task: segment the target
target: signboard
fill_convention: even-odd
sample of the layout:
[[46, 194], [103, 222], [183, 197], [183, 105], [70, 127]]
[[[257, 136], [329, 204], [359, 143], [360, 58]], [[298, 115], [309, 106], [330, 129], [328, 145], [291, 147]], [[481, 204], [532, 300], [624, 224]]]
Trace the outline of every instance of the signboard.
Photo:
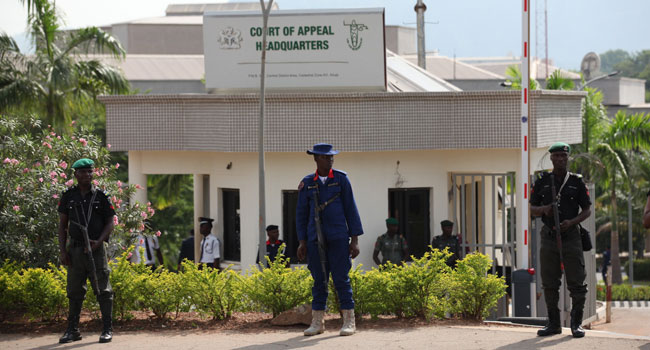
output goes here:
[[[266, 88], [273, 90], [306, 90], [386, 91], [384, 29], [384, 9], [310, 10], [271, 11], [268, 22], [266, 65]], [[206, 87], [220, 92], [239, 91], [257, 91], [260, 86], [260, 67], [262, 47], [262, 12], [207, 12], [203, 20]]]

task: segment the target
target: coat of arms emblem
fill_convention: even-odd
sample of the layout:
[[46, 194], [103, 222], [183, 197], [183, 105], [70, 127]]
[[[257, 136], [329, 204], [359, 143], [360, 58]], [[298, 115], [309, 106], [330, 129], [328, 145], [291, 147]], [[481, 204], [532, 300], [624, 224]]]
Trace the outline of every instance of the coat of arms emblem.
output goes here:
[[240, 44], [242, 40], [241, 33], [240, 31], [231, 27], [227, 27], [222, 30], [219, 36], [218, 40], [221, 49], [240, 49], [241, 45]]

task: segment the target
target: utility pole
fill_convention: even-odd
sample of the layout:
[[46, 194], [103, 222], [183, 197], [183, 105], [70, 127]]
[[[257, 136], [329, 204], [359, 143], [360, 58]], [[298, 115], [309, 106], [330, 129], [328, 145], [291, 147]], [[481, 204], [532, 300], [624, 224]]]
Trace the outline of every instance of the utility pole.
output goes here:
[[418, 66], [422, 68], [422, 69], [426, 69], [426, 53], [425, 46], [424, 17], [424, 13], [426, 10], [426, 6], [422, 0], [418, 0], [414, 8], [416, 13], [417, 31], [417, 44], [418, 62]]
[[266, 252], [266, 247], [265, 243], [266, 237], [265, 227], [266, 223], [265, 198], [265, 166], [264, 143], [265, 90], [265, 67], [267, 39], [268, 18], [274, 0], [269, 0], [268, 7], [265, 7], [264, 0], [260, 0], [263, 18], [263, 29], [262, 42], [261, 65], [260, 90], [260, 110], [258, 126], [258, 158], [259, 180], [259, 260], [263, 265]]

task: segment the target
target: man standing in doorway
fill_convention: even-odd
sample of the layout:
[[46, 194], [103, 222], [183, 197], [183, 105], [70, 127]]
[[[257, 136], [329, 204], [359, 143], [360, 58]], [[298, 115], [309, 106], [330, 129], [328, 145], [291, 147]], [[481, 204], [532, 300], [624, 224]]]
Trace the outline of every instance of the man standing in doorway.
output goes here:
[[358, 238], [363, 232], [360, 218], [354, 198], [350, 182], [345, 172], [333, 169], [333, 156], [339, 153], [329, 144], [315, 144], [312, 150], [307, 150], [307, 154], [313, 155], [317, 166], [317, 170], [303, 178], [298, 187], [299, 193], [296, 212], [296, 226], [299, 243], [297, 254], [299, 261], [308, 256], [308, 266], [314, 281], [312, 292], [312, 324], [303, 334], [308, 336], [324, 333], [324, 315], [328, 292], [328, 282], [330, 272], [337, 292], [343, 319], [343, 325], [339, 334], [343, 336], [355, 334], [354, 302], [349, 277], [351, 259], [359, 255]]
[[113, 230], [115, 211], [106, 194], [92, 185], [94, 163], [91, 159], [83, 158], [76, 161], [72, 166], [77, 183], [64, 192], [58, 206], [59, 218], [58, 237], [62, 264], [68, 266], [67, 281], [67, 294], [69, 301], [68, 327], [63, 336], [59, 339], [59, 343], [68, 343], [82, 339], [78, 326], [83, 302], [87, 291], [87, 280], [90, 276], [90, 260], [87, 254], [83, 231], [87, 230], [88, 237], [92, 252], [96, 274], [98, 291], [95, 292], [100, 308], [103, 324], [103, 330], [99, 338], [100, 343], [110, 342], [112, 338], [112, 318], [113, 292], [109, 279], [110, 271], [108, 265], [104, 243], [108, 241], [109, 237]]
[[[586, 300], [587, 286], [584, 282], [586, 275], [579, 224], [589, 217], [591, 202], [588, 191], [581, 175], [569, 173], [567, 169], [570, 146], [560, 142], [552, 145], [549, 149], [553, 170], [545, 173], [534, 183], [530, 199], [532, 216], [542, 216], [542, 220], [540, 258], [542, 283], [549, 319], [547, 325], [538, 331], [538, 336], [545, 336], [562, 333], [560, 315], [558, 306], [563, 264], [567, 284], [572, 301], [571, 320], [570, 324], [573, 337], [584, 337], [585, 333], [581, 326], [584, 306]], [[557, 234], [558, 228], [555, 224], [552, 202], [557, 201], [561, 235], [561, 240], [557, 240]], [[552, 198], [552, 190], [551, 173], [554, 177], [556, 192], [556, 198]]]
[[[398, 234], [399, 226], [399, 221], [395, 218], [388, 218], [386, 221], [387, 232], [379, 236], [375, 244], [373, 255], [374, 262], [378, 265], [382, 265], [388, 262], [395, 264], [399, 264], [403, 262], [408, 255], [408, 246], [405, 238]], [[379, 252], [382, 256], [382, 261], [379, 260]]]
[[213, 219], [205, 217], [199, 217], [200, 225], [200, 233], [204, 237], [201, 242], [201, 253], [199, 261], [200, 264], [205, 264], [210, 267], [220, 270], [220, 247], [219, 240], [215, 236], [211, 234]]
[[449, 252], [453, 254], [447, 259], [446, 263], [449, 267], [454, 268], [456, 267], [456, 263], [460, 256], [460, 244], [459, 240], [457, 236], [452, 235], [454, 224], [452, 221], [444, 220], [440, 222], [442, 234], [434, 237], [431, 244], [433, 249], [438, 249], [442, 251], [446, 248], [449, 248]]

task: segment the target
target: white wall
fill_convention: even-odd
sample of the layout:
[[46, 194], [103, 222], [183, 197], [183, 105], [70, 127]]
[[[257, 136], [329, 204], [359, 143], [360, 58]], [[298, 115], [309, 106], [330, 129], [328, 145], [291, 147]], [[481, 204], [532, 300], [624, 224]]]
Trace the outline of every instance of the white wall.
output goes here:
[[[377, 236], [385, 232], [385, 220], [388, 214], [388, 188], [426, 187], [432, 189], [431, 214], [431, 236], [439, 235], [439, 221], [450, 218], [448, 193], [451, 172], [487, 173], [514, 171], [519, 168], [519, 151], [514, 149], [500, 150], [477, 149], [473, 150], [451, 150], [348, 153], [343, 152], [335, 157], [334, 167], [346, 171], [351, 181], [365, 233], [360, 239], [361, 254], [354, 262], [369, 268], [373, 266], [372, 251]], [[221, 209], [219, 191], [223, 188], [234, 188], [240, 190], [241, 248], [243, 269], [254, 263], [257, 254], [258, 236], [258, 174], [256, 153], [131, 151], [129, 155], [134, 160], [140, 159], [139, 167], [143, 174], [206, 174], [210, 176], [210, 216], [216, 219], [214, 233], [223, 240]], [[312, 157], [304, 153], [267, 153], [266, 158], [267, 223], [282, 224], [282, 191], [296, 189], [301, 179], [315, 170], [315, 164]], [[546, 154], [545, 150], [533, 149], [531, 153], [531, 170], [539, 169], [541, 158]], [[398, 160], [401, 184], [397, 184], [398, 177], [396, 173]], [[231, 161], [232, 167], [226, 169]]]

